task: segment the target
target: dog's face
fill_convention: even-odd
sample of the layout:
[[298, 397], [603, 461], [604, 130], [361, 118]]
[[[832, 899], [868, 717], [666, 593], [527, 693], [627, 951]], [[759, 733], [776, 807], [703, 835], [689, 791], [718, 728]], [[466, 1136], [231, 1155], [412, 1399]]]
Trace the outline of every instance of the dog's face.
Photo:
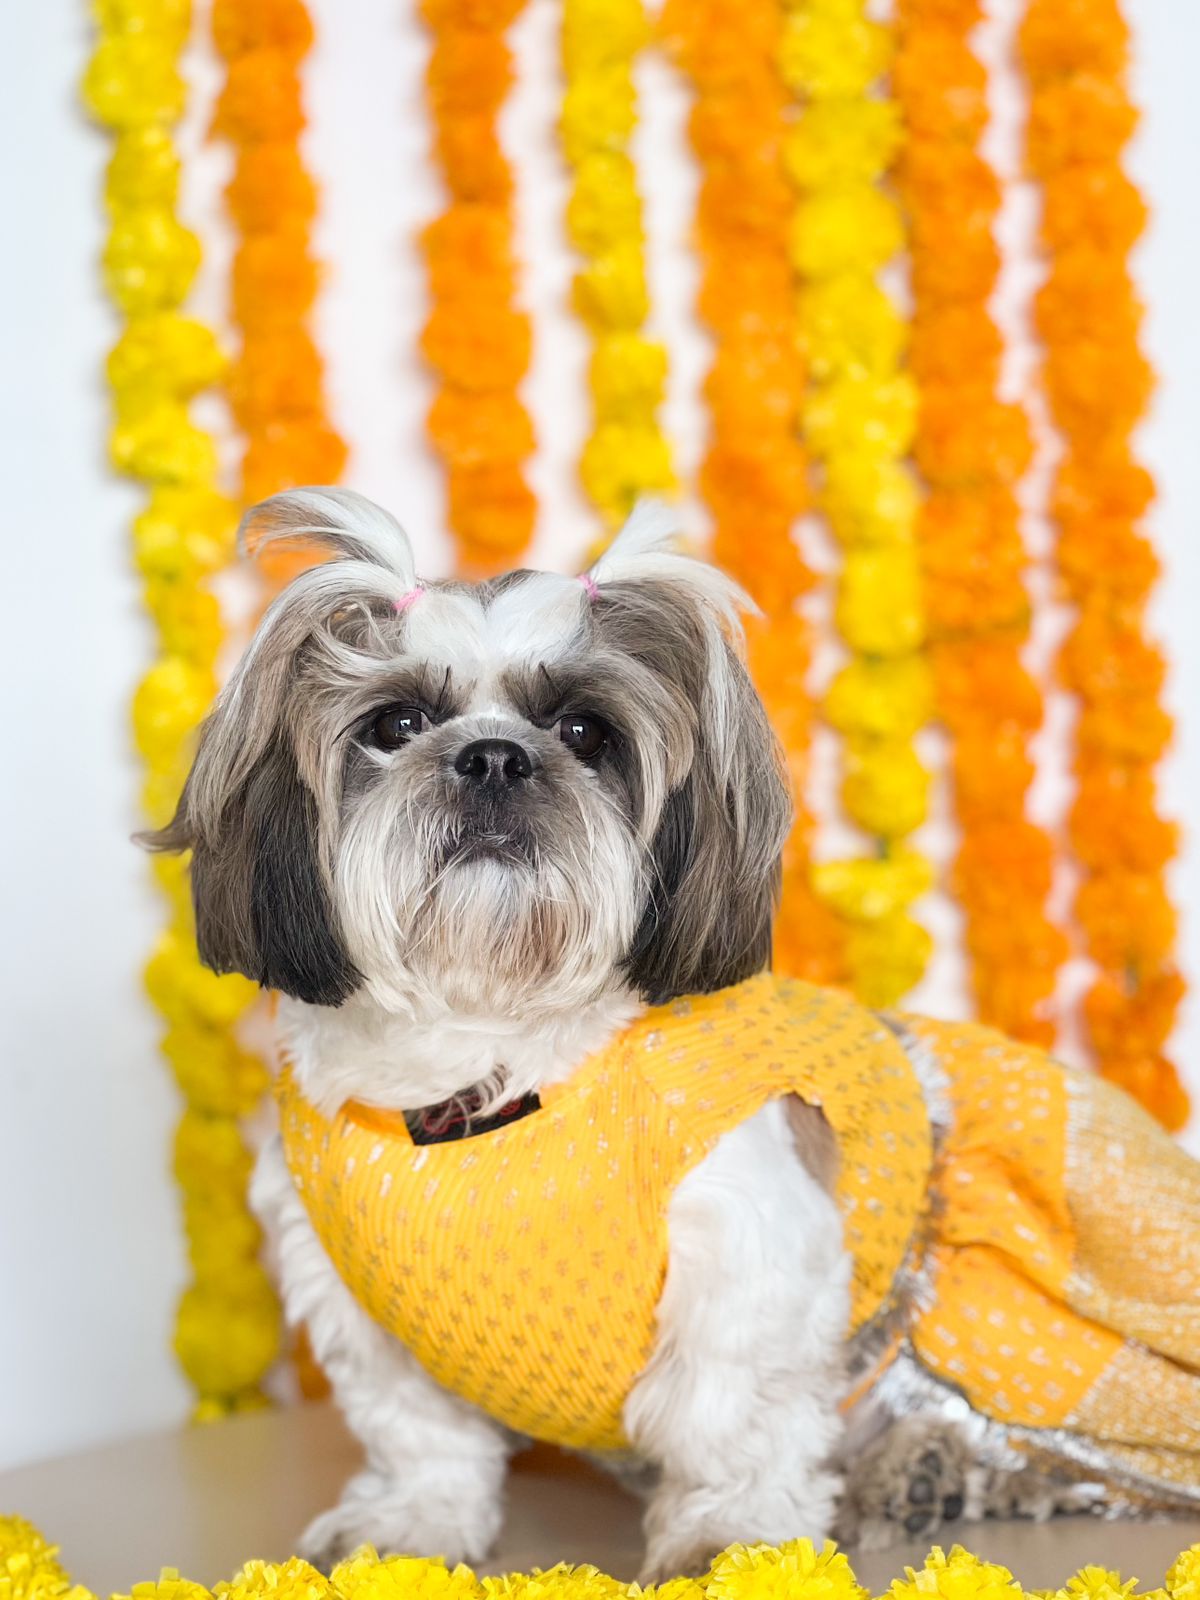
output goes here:
[[625, 985], [654, 1001], [735, 982], [765, 965], [788, 804], [768, 723], [736, 650], [735, 591], [715, 570], [668, 550], [660, 527], [638, 518], [585, 580], [522, 571], [482, 584], [418, 585], [405, 535], [378, 507], [345, 492], [309, 490], [275, 498], [250, 515], [252, 535], [319, 539], [334, 558], [302, 575], [275, 601], [208, 722], [175, 820], [152, 844], [193, 850], [192, 875], [201, 956], [218, 971], [236, 970], [309, 1003], [335, 1007], [362, 986], [387, 1011], [521, 1016], [565, 1011]]

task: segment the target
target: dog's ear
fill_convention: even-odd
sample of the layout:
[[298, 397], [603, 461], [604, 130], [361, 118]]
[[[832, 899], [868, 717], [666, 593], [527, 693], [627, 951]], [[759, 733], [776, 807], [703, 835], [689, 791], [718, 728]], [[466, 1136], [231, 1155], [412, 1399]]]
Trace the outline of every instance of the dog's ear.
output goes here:
[[743, 661], [735, 618], [740, 592], [713, 568], [655, 547], [646, 559], [640, 551], [599, 588], [599, 629], [619, 627], [624, 648], [638, 656], [666, 682], [691, 725], [685, 769], [674, 777], [650, 845], [649, 899], [625, 964], [632, 981], [645, 998], [657, 1004], [688, 992], [710, 992], [743, 980], [769, 965], [783, 845], [792, 814], [777, 743]]
[[219, 744], [211, 721], [172, 822], [159, 832], [142, 837], [152, 850], [191, 850], [191, 882], [199, 954], [204, 963], [218, 973], [239, 972], [263, 985], [315, 1005], [340, 1006], [362, 981], [341, 941], [319, 859], [317, 803], [301, 777], [285, 734], [276, 729], [241, 780], [228, 791], [218, 816], [202, 817], [197, 810], [200, 795], [213, 790], [208, 751]]
[[265, 985], [314, 1004], [340, 1005], [361, 982], [339, 932], [325, 871], [320, 807], [288, 733], [289, 709], [303, 661], [331, 639], [337, 618], [354, 617], [366, 628], [375, 615], [394, 615], [395, 600], [415, 583], [407, 539], [392, 519], [365, 499], [342, 491], [312, 489], [283, 494], [252, 509], [243, 521], [243, 540], [257, 546], [287, 538], [319, 543], [334, 560], [304, 572], [272, 603], [202, 731], [199, 749], [172, 823], [140, 840], [152, 850], [192, 851], [191, 873], [199, 955], [216, 972], [241, 972]]

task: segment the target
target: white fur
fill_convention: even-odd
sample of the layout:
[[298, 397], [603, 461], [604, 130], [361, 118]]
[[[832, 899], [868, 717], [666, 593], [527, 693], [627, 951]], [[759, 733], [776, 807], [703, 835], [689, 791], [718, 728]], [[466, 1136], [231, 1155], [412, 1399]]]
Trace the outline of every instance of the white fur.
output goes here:
[[385, 1011], [368, 995], [355, 995], [339, 1009], [308, 1006], [287, 998], [280, 999], [278, 1018], [280, 1038], [304, 1094], [317, 1109], [328, 1115], [351, 1099], [389, 1110], [438, 1104], [468, 1085], [488, 1083], [503, 1070], [504, 1097], [511, 1100], [563, 1080], [580, 1061], [600, 1048], [641, 1010], [639, 1002], [620, 986], [589, 1004], [551, 1012], [533, 1021], [501, 1014], [461, 1014], [433, 1004], [416, 1017]]
[[326, 1567], [368, 1541], [383, 1549], [443, 1556], [448, 1562], [477, 1561], [487, 1553], [500, 1527], [504, 1470], [512, 1438], [479, 1411], [438, 1387], [407, 1350], [372, 1321], [343, 1283], [318, 1240], [290, 1176], [278, 1137], [271, 1138], [259, 1156], [251, 1200], [275, 1243], [286, 1317], [290, 1326], [306, 1325], [315, 1356], [325, 1371], [348, 1424], [366, 1449], [367, 1467], [348, 1482], [339, 1504], [315, 1518], [301, 1537], [301, 1554]]
[[658, 1343], [625, 1406], [624, 1427], [635, 1448], [661, 1470], [646, 1516], [647, 1552], [643, 1583], [705, 1568], [712, 1555], [733, 1541], [777, 1543], [803, 1534], [821, 1541], [831, 1527], [839, 1479], [826, 1467], [840, 1434], [841, 1352], [849, 1314], [849, 1261], [842, 1248], [840, 1219], [834, 1201], [797, 1160], [782, 1106], [772, 1102], [722, 1138], [711, 1154], [681, 1182], [671, 1201], [669, 1270], [658, 1312]]

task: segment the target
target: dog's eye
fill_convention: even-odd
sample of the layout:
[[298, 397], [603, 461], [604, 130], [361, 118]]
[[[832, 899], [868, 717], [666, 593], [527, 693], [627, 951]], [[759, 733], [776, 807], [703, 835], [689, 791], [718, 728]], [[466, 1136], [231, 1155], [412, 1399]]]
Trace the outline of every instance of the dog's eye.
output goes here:
[[417, 708], [405, 706], [394, 706], [386, 709], [376, 716], [371, 726], [369, 736], [371, 741], [379, 748], [386, 750], [394, 750], [404, 745], [415, 735], [423, 731], [427, 723], [425, 715]]
[[582, 715], [569, 715], [560, 719], [557, 725], [558, 734], [563, 743], [581, 760], [588, 761], [597, 757], [603, 749], [607, 740], [607, 730], [604, 724], [596, 718]]

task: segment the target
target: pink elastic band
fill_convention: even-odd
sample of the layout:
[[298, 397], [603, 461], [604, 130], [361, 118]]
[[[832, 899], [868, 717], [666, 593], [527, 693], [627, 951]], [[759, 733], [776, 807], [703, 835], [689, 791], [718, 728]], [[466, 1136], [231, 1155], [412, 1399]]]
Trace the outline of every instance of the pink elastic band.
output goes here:
[[595, 581], [590, 574], [585, 573], [580, 575], [578, 580], [584, 588], [590, 600], [594, 602], [599, 599], [600, 593], [599, 588]]
[[394, 609], [399, 613], [406, 610], [425, 592], [423, 586], [418, 584], [414, 588], [407, 592], [394, 602]]

